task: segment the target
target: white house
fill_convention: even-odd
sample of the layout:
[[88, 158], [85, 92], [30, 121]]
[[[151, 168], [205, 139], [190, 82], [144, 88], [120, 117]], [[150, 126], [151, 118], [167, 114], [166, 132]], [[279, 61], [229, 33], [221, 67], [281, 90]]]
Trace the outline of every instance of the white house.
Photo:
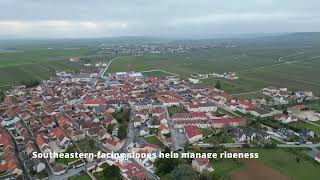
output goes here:
[[315, 156], [315, 160], [320, 163], [320, 153], [319, 153]]
[[212, 166], [207, 158], [196, 158], [192, 160], [192, 166], [196, 171], [200, 173], [205, 172], [213, 172], [214, 170]]
[[3, 127], [12, 125], [21, 120], [20, 119], [20, 118], [16, 116], [17, 117], [15, 117], [12, 119], [5, 119], [1, 122], [1, 126], [3, 126]]

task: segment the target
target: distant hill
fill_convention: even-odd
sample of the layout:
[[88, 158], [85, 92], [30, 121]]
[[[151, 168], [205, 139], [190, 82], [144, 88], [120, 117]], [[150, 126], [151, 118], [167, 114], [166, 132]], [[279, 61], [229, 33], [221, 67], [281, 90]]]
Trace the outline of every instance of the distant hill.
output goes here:
[[112, 37], [91, 38], [75, 39], [10, 39], [0, 40], [0, 48], [17, 48], [21, 47], [36, 48], [59, 48], [82, 47], [95, 47], [103, 45], [105, 46], [116, 45], [128, 45], [151, 44], [181, 43], [207, 44], [208, 43], [231, 43], [243, 46], [265, 46], [284, 47], [282, 46], [290, 47], [313, 46], [320, 47], [320, 32], [303, 32], [299, 33], [265, 34], [250, 35], [228, 38], [222, 37], [224, 38], [198, 39], [182, 39], [164, 38], [154, 37], [134, 36]]
[[302, 32], [300, 33], [290, 33], [279, 35], [260, 37], [251, 38], [243, 39], [238, 39], [234, 41], [242, 44], [267, 46], [282, 47], [282, 46], [291, 47], [313, 46], [320, 46], [320, 32]]

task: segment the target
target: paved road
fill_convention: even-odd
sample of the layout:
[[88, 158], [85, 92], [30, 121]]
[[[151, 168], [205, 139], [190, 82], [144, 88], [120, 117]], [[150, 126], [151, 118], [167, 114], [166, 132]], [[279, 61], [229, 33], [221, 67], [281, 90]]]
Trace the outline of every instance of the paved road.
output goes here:
[[160, 71], [166, 73], [170, 74], [174, 76], [180, 76], [178, 74], [174, 73], [159, 69], [150, 69], [152, 70], [140, 71], [141, 73], [148, 72]]
[[251, 91], [253, 92], [248, 92], [235, 94], [230, 94], [233, 96], [242, 95], [253, 94], [261, 92], [259, 91]]
[[310, 121], [304, 120], [303, 121], [310, 124], [311, 124], [315, 126], [320, 127], [320, 125]]
[[277, 147], [282, 148], [315, 148], [320, 147], [320, 143], [316, 143], [318, 144], [277, 144]]
[[23, 173], [23, 179], [27, 180], [31, 180], [32, 179], [29, 173], [27, 168], [26, 168], [24, 159], [22, 158], [20, 149], [18, 143], [15, 138], [13, 134], [11, 133], [12, 132], [6, 129], [7, 132], [9, 133], [14, 144], [14, 148], [15, 154], [17, 157], [17, 159], [22, 167]]
[[70, 177], [78, 175], [81, 171], [86, 171], [86, 170], [85, 166], [81, 166], [81, 167], [74, 169], [74, 168], [69, 170], [65, 173], [61, 175], [58, 176], [52, 175], [49, 176], [49, 180], [66, 180]]
[[168, 121], [168, 125], [170, 129], [172, 139], [173, 143], [173, 149], [174, 151], [178, 150], [183, 149], [183, 145], [185, 144], [187, 140], [184, 134], [185, 133], [179, 133], [174, 127], [171, 117], [170, 118], [168, 110], [165, 106], [165, 111], [166, 117]]
[[[246, 145], [250, 145], [248, 146], [251, 147], [255, 147], [255, 145], [243, 143], [243, 144], [234, 143], [230, 144], [219, 144], [221, 145], [213, 144], [204, 144], [198, 143], [197, 146], [205, 148], [214, 147], [223, 146], [227, 148], [240, 148], [245, 146]], [[280, 148], [309, 148], [313, 149], [319, 147], [320, 147], [320, 143], [316, 143], [318, 144], [277, 144], [277, 147]]]
[[258, 70], [267, 68], [281, 65], [290, 64], [298, 63], [306, 60], [315, 59], [320, 57], [320, 56], [313, 56], [313, 57], [301, 59], [302, 60], [290, 61], [282, 61], [276, 64], [268, 65], [259, 67], [246, 69], [242, 70], [236, 71], [236, 73], [243, 72]]
[[254, 145], [252, 145], [244, 143], [228, 143], [217, 145], [219, 144], [213, 144], [205, 143], [207, 144], [197, 143], [199, 144], [195, 144], [198, 146], [204, 148], [216, 147], [223, 146], [227, 148], [240, 148], [245, 146], [243, 145], [249, 145], [250, 147], [254, 147]]
[[[124, 147], [120, 149], [117, 153], [128, 153], [128, 146], [133, 142], [134, 138], [138, 136], [138, 134], [142, 128], [142, 127], [138, 129], [134, 127], [132, 121], [135, 115], [135, 113], [133, 109], [131, 109], [130, 114], [129, 124], [128, 127], [127, 138], [125, 139], [125, 143]], [[153, 180], [153, 179], [157, 179], [157, 176], [149, 171], [144, 167], [139, 164], [135, 159], [131, 158], [130, 157], [129, 161], [134, 162], [139, 166], [140, 166], [142, 170], [149, 178]]]
[[112, 62], [120, 58], [121, 57], [118, 57], [111, 59], [105, 68], [105, 69], [102, 70], [99, 75], [102, 77], [103, 77], [106, 72], [111, 64], [112, 64]]
[[298, 52], [296, 53], [295, 53], [289, 55], [283, 56], [279, 58], [278, 57], [278, 62], [287, 62], [289, 61], [284, 61], [283, 59], [294, 56], [301, 54], [304, 54], [304, 52]]

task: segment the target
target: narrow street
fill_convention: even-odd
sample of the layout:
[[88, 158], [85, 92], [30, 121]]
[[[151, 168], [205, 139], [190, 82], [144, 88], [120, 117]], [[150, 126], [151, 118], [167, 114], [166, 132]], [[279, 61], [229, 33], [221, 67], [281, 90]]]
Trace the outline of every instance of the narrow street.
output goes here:
[[184, 145], [187, 141], [186, 137], [184, 133], [179, 133], [177, 129], [175, 129], [171, 118], [169, 114], [168, 109], [167, 107], [163, 107], [165, 108], [166, 117], [168, 121], [168, 125], [170, 129], [171, 135], [173, 142], [173, 147], [174, 145], [173, 150], [175, 151], [183, 149]]
[[10, 131], [6, 129], [10, 135], [13, 141], [15, 148], [14, 146], [15, 153], [20, 164], [21, 164], [23, 172], [23, 176], [25, 180], [30, 180], [32, 179], [25, 165], [24, 160], [21, 155], [20, 149], [18, 144], [16, 140], [11, 132], [12, 131]]

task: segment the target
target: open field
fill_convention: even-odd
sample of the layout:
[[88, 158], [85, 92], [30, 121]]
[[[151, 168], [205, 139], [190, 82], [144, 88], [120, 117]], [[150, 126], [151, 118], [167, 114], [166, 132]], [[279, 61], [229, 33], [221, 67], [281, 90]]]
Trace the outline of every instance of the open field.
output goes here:
[[[302, 49], [303, 54], [297, 54], [296, 49], [289, 49], [281, 48], [275, 49], [266, 47], [262, 48], [246, 47], [236, 47], [234, 48], [226, 48], [194, 50], [186, 53], [179, 53], [155, 55], [133, 56], [124, 56], [115, 63], [110, 66], [110, 72], [122, 71], [126, 71], [128, 67], [132, 68], [136, 71], [143, 71], [153, 69], [160, 69], [179, 74], [183, 79], [195, 73], [210, 73], [214, 72], [218, 73], [229, 72], [236, 72], [240, 75], [240, 80], [230, 81], [221, 79], [222, 89], [230, 93], [239, 93], [256, 91], [266, 86], [285, 86], [295, 90], [302, 89], [311, 90], [319, 94], [320, 92], [320, 79], [314, 76], [319, 75], [320, 61], [318, 50], [317, 48], [308, 48]], [[202, 80], [202, 85], [214, 85], [217, 81], [216, 77]], [[281, 59], [280, 63], [278, 59], [289, 54], [293, 55]]]
[[269, 167], [260, 162], [256, 160], [250, 159], [243, 159], [240, 161], [244, 164], [245, 168], [242, 170], [231, 173], [231, 176], [232, 180], [245, 180], [243, 179], [250, 180], [258, 180], [256, 179], [263, 180], [268, 180], [272, 179], [281, 180], [290, 180], [290, 178], [285, 176]]
[[32, 64], [23, 64], [14, 66], [2, 67], [0, 69], [0, 86], [6, 85], [10, 85], [14, 84], [19, 83], [24, 80], [24, 81], [35, 80], [49, 79], [51, 77], [55, 75], [56, 70], [66, 70], [79, 71], [80, 69], [80, 64], [72, 63], [63, 60], [63, 61], [44, 62]]
[[214, 168], [215, 169], [214, 172], [211, 173], [212, 175], [225, 176], [229, 175], [233, 173], [241, 171], [244, 167], [244, 164], [240, 162], [232, 160], [227, 159], [223, 159], [222, 161], [217, 162], [213, 161], [212, 164], [212, 165]]
[[[137, 71], [146, 71], [158, 69], [180, 75], [182, 78], [186, 78], [195, 73], [213, 73], [236, 72], [240, 76], [239, 80], [231, 81], [220, 79], [223, 91], [233, 94], [255, 92], [266, 86], [284, 86], [294, 90], [302, 89], [314, 91], [316, 94], [320, 94], [320, 78], [314, 78], [320, 75], [320, 45], [318, 40], [320, 36], [314, 33], [296, 34], [263, 38], [227, 40], [222, 40], [222, 42], [233, 42], [236, 46], [231, 48], [191, 49], [183, 53], [147, 54], [140, 56], [122, 56], [109, 67], [108, 72], [126, 71], [131, 68]], [[68, 70], [78, 70], [81, 68], [76, 64], [71, 64], [65, 61], [69, 56], [87, 56], [104, 54], [103, 50], [97, 48], [100, 43], [113, 43], [112, 39], [87, 39], [85, 40], [36, 41], [24, 42], [13, 42], [15, 43], [4, 42], [0, 43], [0, 86], [17, 83], [22, 80], [39, 79], [46, 79], [53, 75], [54, 70], [70, 69]], [[200, 85], [215, 85], [217, 78], [209, 78], [202, 81]], [[144, 72], [147, 76], [151, 75], [166, 76], [166, 73], [157, 71], [153, 72]], [[198, 43], [215, 42], [214, 40], [203, 40]]]
[[19, 51], [5, 52], [0, 51], [0, 68], [11, 66], [17, 66], [27, 64], [34, 64], [41, 63], [49, 61], [61, 60], [65, 60], [69, 58], [69, 57], [76, 56], [84, 55], [88, 53], [89, 49], [85, 48], [81, 48], [79, 49], [56, 49], [58, 50], [43, 49]]
[[57, 49], [53, 50], [45, 49], [38, 49], [13, 51], [0, 51], [0, 86], [10, 85], [18, 83], [22, 81], [37, 80], [48, 79], [54, 75], [57, 70], [65, 70], [80, 71], [80, 64], [76, 63], [72, 63], [68, 61], [68, 57], [86, 55], [91, 51], [87, 48], [80, 48], [78, 49]]
[[[253, 177], [244, 179], [262, 179], [260, 180], [267, 179], [263, 177], [269, 177], [269, 179], [284, 179], [303, 180], [301, 179], [315, 180], [319, 178], [320, 164], [316, 162], [311, 158], [305, 159], [300, 157], [300, 161], [298, 163], [296, 159], [298, 157], [290, 152], [280, 149], [246, 149], [242, 151], [249, 152], [259, 152], [259, 159], [255, 160], [244, 160], [244, 162], [247, 166], [248, 171], [250, 168], [250, 171], [236, 173], [232, 175], [235, 179], [243, 177]], [[273, 174], [273, 176], [269, 175]]]

